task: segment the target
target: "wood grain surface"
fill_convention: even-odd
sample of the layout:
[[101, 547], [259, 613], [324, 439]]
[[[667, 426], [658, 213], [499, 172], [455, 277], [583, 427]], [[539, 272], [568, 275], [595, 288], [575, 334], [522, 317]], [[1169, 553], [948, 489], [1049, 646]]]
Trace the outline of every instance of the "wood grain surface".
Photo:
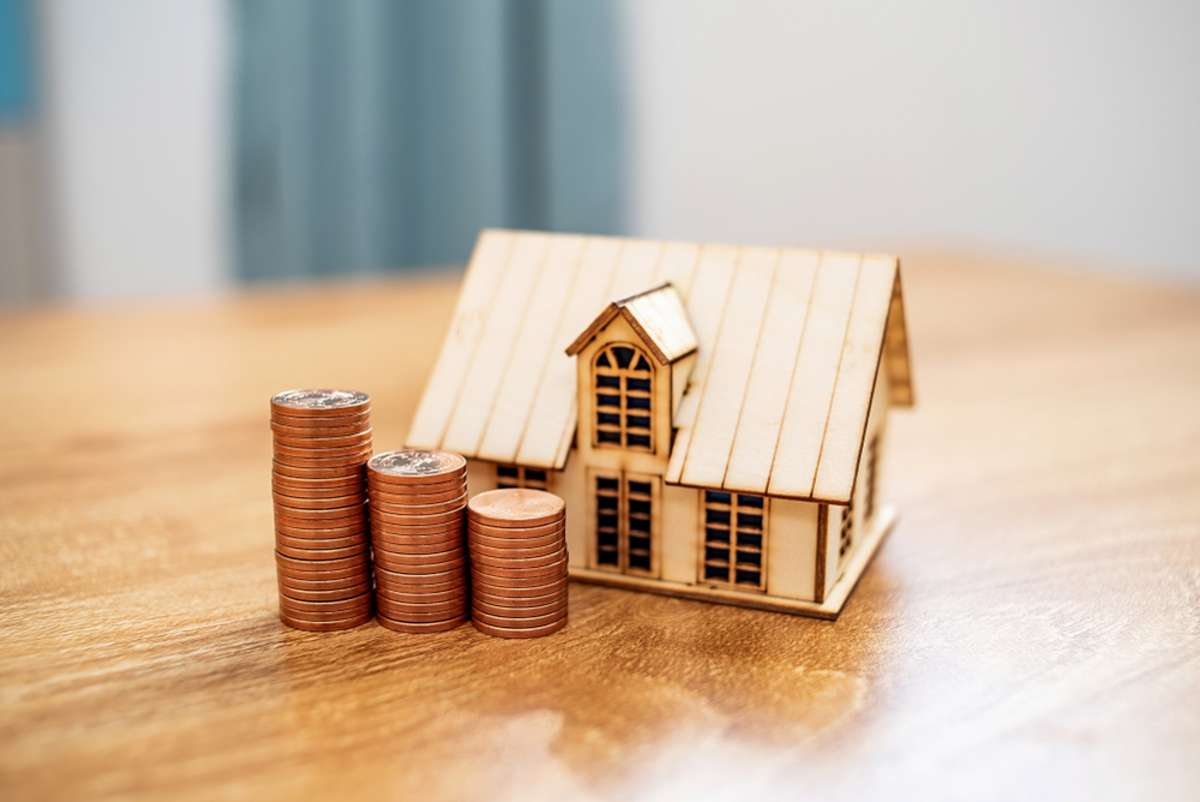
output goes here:
[[1200, 293], [1026, 265], [917, 255], [904, 268], [918, 407], [892, 416], [885, 488], [902, 517], [836, 624], [577, 584], [570, 589], [571, 623], [560, 635], [534, 642], [500, 642], [465, 628], [437, 636], [401, 636], [372, 625], [334, 635], [285, 630], [276, 619], [269, 471], [268, 395], [298, 385], [354, 386], [373, 394], [377, 450], [400, 444], [449, 318], [456, 288], [449, 277], [251, 293], [211, 301], [24, 313], [0, 318], [0, 363], [5, 389], [0, 427], [0, 797], [6, 800], [425, 799], [1195, 799], [1200, 797]]

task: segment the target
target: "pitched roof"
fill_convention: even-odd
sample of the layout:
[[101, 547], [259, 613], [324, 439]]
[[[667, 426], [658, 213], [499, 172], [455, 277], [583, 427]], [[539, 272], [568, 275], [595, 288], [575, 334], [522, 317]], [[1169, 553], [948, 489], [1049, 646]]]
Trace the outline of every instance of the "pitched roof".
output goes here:
[[564, 351], [569, 356], [574, 356], [619, 315], [623, 316], [640, 335], [660, 364], [667, 365], [695, 351], [697, 347], [697, 340], [677, 291], [669, 282], [626, 298], [611, 302]]
[[[545, 468], [563, 468], [574, 437], [577, 411], [574, 360], [564, 351], [612, 301], [669, 282], [683, 302], [697, 346], [696, 363], [675, 420], [677, 432], [666, 475], [667, 482], [842, 503], [848, 502], [858, 466], [878, 363], [885, 362], [894, 405], [911, 404], [910, 373], [897, 259], [883, 256], [492, 230], [482, 232], [466, 274], [451, 326], [406, 440], [409, 446], [451, 450], [473, 458]], [[629, 302], [611, 314], [624, 314]]]

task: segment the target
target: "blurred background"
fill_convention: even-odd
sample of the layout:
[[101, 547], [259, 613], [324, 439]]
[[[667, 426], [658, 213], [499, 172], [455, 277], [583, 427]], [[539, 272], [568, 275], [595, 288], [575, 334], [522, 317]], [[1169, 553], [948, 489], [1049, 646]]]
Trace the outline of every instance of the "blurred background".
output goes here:
[[0, 0], [0, 303], [212, 293], [245, 282], [419, 269], [464, 263], [480, 226], [513, 226], [721, 241], [1030, 256], [1089, 269], [1134, 272], [1171, 281], [1200, 281], [1200, 2], [880, 2], [457, 0], [453, 2], [261, 0]]

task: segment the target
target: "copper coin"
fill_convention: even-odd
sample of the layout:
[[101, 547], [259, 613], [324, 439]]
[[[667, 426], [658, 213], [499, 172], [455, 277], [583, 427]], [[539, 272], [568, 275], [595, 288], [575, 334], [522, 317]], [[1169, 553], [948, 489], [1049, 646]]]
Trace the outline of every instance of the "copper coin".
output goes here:
[[306, 388], [281, 391], [272, 396], [270, 402], [272, 410], [277, 410], [286, 415], [308, 418], [332, 415], [343, 415], [367, 411], [370, 406], [370, 398], [368, 394], [357, 391], [319, 388], [315, 389]]
[[483, 492], [472, 497], [469, 506], [472, 516], [484, 523], [496, 526], [529, 527], [553, 522], [562, 518], [565, 513], [565, 503], [561, 498], [545, 491], [520, 488], [508, 488]]
[[362, 494], [354, 494], [338, 496], [309, 497], [291, 496], [272, 491], [272, 496], [275, 503], [290, 509], [313, 509], [318, 510], [344, 508], [360, 505], [366, 500]]
[[343, 630], [354, 628], [371, 621], [375, 613], [371, 612], [354, 617], [331, 621], [309, 621], [289, 615], [280, 610], [280, 619], [285, 625], [298, 630], [320, 632]]
[[369, 529], [364, 521], [356, 521], [345, 525], [328, 526], [320, 528], [310, 528], [282, 525], [277, 522], [275, 526], [276, 533], [295, 538], [334, 539], [368, 533]]
[[313, 499], [323, 499], [345, 497], [353, 497], [365, 501], [367, 497], [365, 488], [352, 481], [338, 485], [326, 486], [300, 486], [283, 483], [272, 480], [272, 492], [277, 495], [290, 498]]
[[372, 446], [371, 438], [359, 436], [357, 439], [339, 444], [313, 439], [307, 441], [294, 443], [282, 442], [280, 438], [273, 438], [272, 444], [273, 452], [278, 455], [285, 455], [302, 459], [329, 459], [360, 454]]
[[483, 579], [473, 578], [472, 587], [473, 592], [483, 594], [490, 597], [519, 599], [526, 598], [535, 598], [564, 591], [568, 584], [567, 579], [557, 579], [538, 585], [523, 585], [497, 584]]
[[495, 539], [514, 540], [521, 540], [542, 538], [559, 533], [565, 533], [565, 520], [534, 527], [494, 527], [483, 523], [468, 514], [468, 525], [472, 530], [483, 536]]
[[341, 588], [315, 590], [299, 588], [280, 583], [279, 587], [280, 593], [295, 599], [310, 601], [335, 601], [354, 597], [374, 590], [369, 582], [359, 582], [359, 583]]
[[338, 479], [355, 477], [363, 479], [365, 469], [363, 464], [357, 464], [328, 467], [302, 467], [294, 466], [275, 460], [272, 464], [272, 471], [277, 476], [298, 479]]
[[365, 543], [340, 548], [322, 549], [297, 548], [276, 543], [276, 552], [285, 556], [304, 560], [327, 561], [358, 556], [367, 554], [367, 547]]
[[514, 606], [493, 604], [489, 601], [472, 598], [472, 609], [492, 616], [522, 619], [527, 618], [535, 618], [541, 616], [559, 614], [565, 611], [567, 607], [567, 600], [565, 595], [561, 598], [534, 605]]
[[339, 412], [320, 415], [296, 415], [281, 407], [271, 408], [270, 419], [272, 424], [279, 424], [290, 427], [306, 429], [316, 427], [356, 425], [369, 426], [371, 412], [370, 408], [349, 412]]
[[276, 461], [295, 466], [308, 467], [337, 466], [362, 462], [370, 455], [372, 445], [368, 444], [339, 449], [319, 449], [295, 448], [274, 444], [273, 454]]
[[[277, 577], [291, 584], [314, 582], [326, 583], [331, 582], [343, 582], [355, 580], [371, 576], [371, 564], [365, 561], [358, 565], [347, 568], [325, 569], [320, 568], [300, 569], [285, 567], [277, 564]], [[309, 561], [318, 566], [323, 564], [318, 561]]]
[[381, 599], [378, 603], [377, 610], [382, 614], [393, 620], [411, 623], [431, 621], [442, 621], [452, 618], [461, 617], [467, 614], [466, 602], [454, 603], [432, 606], [427, 609], [415, 609], [408, 606], [391, 604]]
[[343, 576], [313, 579], [300, 577], [281, 571], [277, 571], [277, 583], [297, 590], [310, 591], [323, 591], [338, 590], [359, 585], [370, 582], [370, 571], [365, 571], [350, 572]]
[[353, 568], [365, 563], [369, 566], [369, 560], [366, 554], [339, 558], [333, 561], [325, 560], [319, 562], [303, 558], [295, 558], [276, 552], [276, 563], [286, 568], [305, 571], [314, 570], [321, 570], [326, 571]]
[[398, 480], [394, 477], [390, 478], [373, 471], [368, 466], [367, 479], [370, 484], [380, 492], [401, 495], [428, 495], [449, 492], [457, 489], [461, 490], [467, 487], [467, 475], [466, 471], [438, 478], [434, 481], [429, 481], [414, 483], [406, 483]]
[[444, 579], [448, 573], [457, 573], [465, 577], [466, 565], [465, 557], [450, 561], [439, 563], [420, 565], [404, 562], [397, 562], [385, 553], [376, 552], [374, 558], [376, 567], [398, 574], [409, 576], [436, 576]]
[[472, 618], [486, 624], [493, 626], [518, 629], [535, 628], [551, 624], [565, 617], [567, 613], [565, 609], [538, 616], [520, 617], [515, 617], [496, 615], [477, 609], [472, 608]]
[[533, 550], [554, 550], [565, 547], [565, 538], [561, 536], [556, 536], [518, 541], [498, 541], [484, 538], [468, 531], [466, 539], [471, 548], [485, 548], [505, 554], [516, 553]]
[[473, 572], [492, 579], [520, 579], [557, 576], [565, 576], [569, 563], [564, 555], [556, 561], [547, 565], [523, 568], [505, 568], [488, 565], [483, 565], [473, 562], [472, 567]]
[[361, 434], [372, 429], [369, 414], [350, 418], [343, 423], [335, 419], [313, 418], [311, 424], [305, 419], [280, 419], [277, 415], [272, 415], [270, 427], [274, 436], [301, 438], [318, 437], [343, 437]]
[[424, 493], [397, 493], [382, 489], [377, 484], [371, 487], [372, 500], [378, 500], [388, 503], [407, 505], [422, 505], [454, 500], [464, 496], [466, 492], [466, 485], [455, 485], [449, 489], [436, 492]]
[[439, 552], [413, 553], [398, 549], [390, 549], [373, 542], [373, 547], [376, 553], [384, 555], [398, 564], [409, 564], [417, 566], [426, 566], [446, 562], [458, 562], [467, 559], [466, 549], [459, 547], [451, 547]]
[[366, 505], [360, 500], [355, 499], [348, 504], [342, 506], [317, 509], [309, 509], [294, 507], [276, 501], [273, 506], [276, 516], [305, 521], [335, 520], [339, 518], [356, 519], [365, 517], [367, 510]]
[[365, 511], [316, 511], [312, 510], [300, 511], [308, 514], [300, 514], [292, 508], [286, 508], [276, 505], [273, 511], [276, 523], [286, 527], [298, 529], [333, 529], [347, 527], [354, 525], [365, 526], [368, 517]]
[[405, 594], [453, 592], [464, 592], [468, 586], [465, 575], [461, 572], [451, 579], [434, 582], [414, 582], [409, 574], [397, 574], [386, 569], [376, 566], [374, 575], [377, 589], [383, 589], [389, 593], [394, 594], [405, 593]]
[[322, 623], [329, 623], [351, 619], [355, 619], [375, 613], [373, 605], [369, 606], [321, 613], [310, 613], [301, 611], [294, 608], [279, 606], [279, 613], [281, 617], [285, 616], [290, 620], [297, 620], [315, 624]]
[[373, 517], [384, 523], [410, 527], [434, 525], [442, 523], [463, 521], [463, 515], [462, 509], [454, 509], [424, 514], [395, 514], [372, 508], [371, 513]]
[[466, 473], [466, 460], [459, 455], [447, 452], [404, 449], [405, 450], [383, 452], [373, 457], [368, 466], [369, 471], [376, 480], [406, 485], [434, 483]]
[[447, 602], [461, 599], [465, 601], [467, 597], [467, 592], [465, 586], [459, 589], [433, 592], [404, 592], [385, 587], [376, 587], [376, 593], [377, 599], [381, 597], [400, 604], [432, 604], [442, 602]]
[[562, 589], [549, 593], [535, 596], [513, 597], [499, 596], [478, 587], [474, 588], [471, 597], [473, 603], [485, 604], [491, 607], [501, 609], [537, 609], [561, 604], [565, 606], [568, 593], [565, 585]]
[[[289, 476], [272, 471], [271, 476], [273, 488], [293, 488], [306, 494], [310, 491], [320, 491], [341, 490], [341, 495], [353, 492], [367, 493], [367, 486], [360, 470], [356, 470], [346, 475], [323, 478], [301, 478]], [[343, 488], [353, 488], [353, 490], [342, 490]]]
[[290, 537], [277, 532], [275, 538], [276, 544], [285, 546], [291, 549], [308, 549], [319, 550], [345, 548], [352, 546], [357, 546], [364, 548], [370, 544], [368, 536], [364, 533], [340, 538], [324, 539], [301, 537]]
[[394, 631], [409, 634], [424, 634], [448, 631], [459, 627], [468, 620], [464, 616], [441, 622], [409, 623], [391, 620], [384, 616], [377, 616], [378, 625]]
[[464, 509], [467, 496], [464, 492], [460, 497], [446, 501], [417, 505], [398, 504], [380, 499], [377, 495], [370, 495], [370, 501], [373, 509], [390, 514], [406, 516], [415, 514], [422, 515], [453, 511], [460, 512]]
[[[281, 531], [293, 537], [301, 537], [314, 536], [320, 538], [343, 536], [364, 531], [369, 531], [367, 515], [361, 514], [356, 516], [318, 519], [298, 519], [287, 513], [280, 513], [277, 508], [274, 512], [274, 519], [276, 531]], [[340, 530], [347, 530], [341, 535], [328, 535], [326, 530]], [[311, 536], [309, 532], [319, 532]]]
[[524, 558], [496, 557], [479, 553], [475, 551], [471, 552], [472, 563], [484, 569], [496, 568], [507, 569], [521, 569], [545, 567], [557, 564], [560, 560], [565, 561], [567, 557], [566, 549], [564, 548], [556, 552], [543, 556]]
[[316, 449], [321, 450], [359, 447], [371, 441], [373, 429], [367, 428], [366, 430], [356, 433], [341, 435], [333, 435], [321, 436], [310, 434], [295, 435], [282, 432], [278, 429], [274, 429], [272, 441], [274, 445], [301, 450]]
[[565, 542], [561, 539], [556, 539], [554, 542], [533, 548], [500, 548], [483, 544], [476, 540], [469, 540], [470, 551], [472, 555], [478, 554], [482, 557], [489, 557], [507, 559], [523, 559], [541, 557], [554, 554], [565, 548]]
[[280, 603], [296, 614], [306, 617], [310, 617], [349, 610], [357, 610], [365, 606], [373, 605], [373, 594], [369, 592], [364, 592], [351, 597], [338, 600], [320, 601], [308, 601], [291, 597], [282, 592], [279, 597]]
[[414, 537], [394, 537], [385, 532], [375, 530], [372, 534], [373, 543], [385, 549], [402, 553], [419, 554], [425, 554], [459, 548], [465, 549], [466, 545], [460, 533], [451, 532], [443, 535], [429, 535]]
[[550, 624], [535, 628], [515, 628], [494, 626], [478, 620], [471, 620], [474, 627], [483, 634], [495, 637], [512, 639], [535, 638], [552, 634], [562, 629], [568, 623], [565, 615], [561, 619]]
[[397, 539], [412, 538], [418, 539], [431, 536], [448, 535], [453, 532], [462, 536], [465, 530], [460, 521], [444, 522], [440, 524], [417, 526], [401, 526], [384, 522], [374, 521], [374, 531], [385, 533], [388, 537]]

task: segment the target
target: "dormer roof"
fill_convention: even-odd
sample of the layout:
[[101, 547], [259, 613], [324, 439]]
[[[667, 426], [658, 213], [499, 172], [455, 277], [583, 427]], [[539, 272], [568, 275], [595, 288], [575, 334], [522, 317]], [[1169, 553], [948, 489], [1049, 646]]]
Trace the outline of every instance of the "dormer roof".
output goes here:
[[662, 365], [667, 365], [697, 350], [697, 340], [678, 292], [670, 283], [664, 283], [650, 289], [609, 303], [564, 351], [569, 356], [574, 356], [619, 316], [623, 317], [641, 337], [655, 359]]

